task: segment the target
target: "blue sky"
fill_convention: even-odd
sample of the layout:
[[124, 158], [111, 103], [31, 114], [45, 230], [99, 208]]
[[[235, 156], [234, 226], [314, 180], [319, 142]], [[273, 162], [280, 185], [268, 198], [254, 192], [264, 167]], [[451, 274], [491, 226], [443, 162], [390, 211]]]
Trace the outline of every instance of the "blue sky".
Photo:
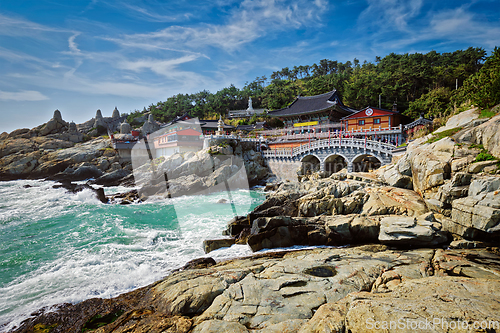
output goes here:
[[354, 0], [350, 1], [302, 0], [189, 1], [131, 0], [1, 0], [0, 8], [0, 132], [26, 127], [31, 128], [48, 121], [57, 107], [65, 120], [80, 123], [93, 117], [97, 109], [101, 109], [104, 116], [110, 116], [115, 106], [122, 112], [129, 112], [166, 99], [176, 93], [194, 93], [205, 89], [214, 92], [231, 84], [241, 88], [244, 83], [282, 68], [316, 63], [321, 59], [345, 61], [356, 59], [374, 62], [376, 56], [384, 56], [392, 52], [405, 53], [436, 51], [441, 53], [480, 46], [490, 53], [495, 46], [500, 46], [500, 2], [496, 0], [473, 1], [397, 0]]

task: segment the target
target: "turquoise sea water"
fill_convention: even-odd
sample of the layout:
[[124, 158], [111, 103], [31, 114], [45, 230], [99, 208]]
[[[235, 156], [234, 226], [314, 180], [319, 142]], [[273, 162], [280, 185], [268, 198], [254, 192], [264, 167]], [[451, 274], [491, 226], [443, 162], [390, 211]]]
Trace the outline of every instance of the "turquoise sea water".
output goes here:
[[[220, 237], [227, 223], [235, 215], [245, 215], [264, 200], [263, 192], [244, 190], [233, 191], [230, 198], [225, 191], [206, 196], [193, 196], [170, 199], [157, 199], [146, 203], [129, 205], [108, 205], [100, 203], [89, 190], [72, 195], [63, 189], [52, 189], [53, 182], [20, 180], [0, 183], [0, 332], [9, 330], [40, 308], [64, 302], [74, 303], [94, 297], [109, 298], [153, 282], [169, 274], [171, 270], [183, 266], [187, 261], [203, 256], [210, 256], [219, 259], [248, 255], [252, 252], [246, 245], [236, 245], [228, 249], [221, 249], [205, 255], [202, 246], [203, 239]], [[107, 188], [106, 193], [125, 191], [125, 188]], [[234, 203], [218, 203], [219, 199], [232, 199]]]

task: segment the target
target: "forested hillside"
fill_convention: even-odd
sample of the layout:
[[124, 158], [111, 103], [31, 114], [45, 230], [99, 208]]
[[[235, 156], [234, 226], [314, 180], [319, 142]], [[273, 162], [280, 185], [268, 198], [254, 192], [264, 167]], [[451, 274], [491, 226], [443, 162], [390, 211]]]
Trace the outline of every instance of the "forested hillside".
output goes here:
[[[500, 103], [500, 51], [497, 47], [488, 58], [484, 48], [470, 48], [449, 53], [440, 53], [433, 51], [427, 53], [399, 54], [392, 53], [382, 58], [377, 56], [374, 63], [365, 61], [362, 65], [357, 59], [345, 63], [324, 59], [313, 65], [300, 65], [274, 72], [269, 77], [263, 76], [257, 78], [240, 89], [232, 85], [214, 93], [205, 90], [194, 94], [180, 94], [170, 97], [166, 101], [153, 104], [143, 110], [152, 112], [159, 121], [168, 121], [186, 112], [199, 118], [214, 117], [229, 110], [246, 109], [248, 98], [252, 96], [254, 108], [278, 109], [287, 106], [297, 95], [308, 96], [319, 94], [337, 89], [342, 97], [344, 104], [359, 109], [368, 106], [378, 106], [380, 94], [382, 107], [390, 109], [395, 101], [400, 111], [414, 119], [423, 113], [427, 116], [437, 116], [449, 114], [463, 103], [469, 102], [484, 108]], [[129, 117], [139, 116], [141, 112], [137, 111]]]

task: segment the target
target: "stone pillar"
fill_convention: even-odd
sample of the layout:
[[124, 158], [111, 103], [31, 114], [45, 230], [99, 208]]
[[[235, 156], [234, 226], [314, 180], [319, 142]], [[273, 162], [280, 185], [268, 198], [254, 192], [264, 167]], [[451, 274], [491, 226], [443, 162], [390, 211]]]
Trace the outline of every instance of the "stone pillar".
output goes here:
[[353, 163], [352, 161], [348, 161], [347, 164], [347, 171], [350, 173], [354, 172], [353, 171]]

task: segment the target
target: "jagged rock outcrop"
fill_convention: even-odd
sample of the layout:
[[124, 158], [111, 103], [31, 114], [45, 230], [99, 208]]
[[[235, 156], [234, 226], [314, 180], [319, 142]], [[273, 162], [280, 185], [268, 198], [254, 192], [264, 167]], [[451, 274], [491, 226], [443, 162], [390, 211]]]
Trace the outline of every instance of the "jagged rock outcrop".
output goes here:
[[46, 135], [59, 133], [67, 130], [69, 126], [67, 122], [63, 120], [61, 114], [59, 110], [55, 110], [52, 119], [43, 126], [40, 130], [40, 135], [44, 136]]
[[120, 113], [118, 109], [116, 108], [118, 107], [115, 107], [112, 114], [112, 118], [115, 119], [116, 119], [120, 118]]

